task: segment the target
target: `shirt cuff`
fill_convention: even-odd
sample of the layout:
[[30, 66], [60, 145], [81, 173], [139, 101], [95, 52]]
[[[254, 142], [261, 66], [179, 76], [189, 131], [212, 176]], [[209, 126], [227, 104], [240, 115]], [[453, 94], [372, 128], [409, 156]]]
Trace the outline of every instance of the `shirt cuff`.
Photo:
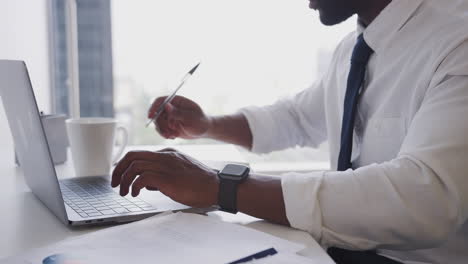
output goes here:
[[282, 188], [287, 218], [292, 227], [309, 232], [313, 236], [316, 241], [320, 241], [322, 234], [322, 214], [319, 201], [318, 196], [322, 181], [324, 172], [314, 172], [305, 174], [291, 173], [283, 175], [282, 180]]
[[243, 114], [246, 118], [252, 134], [252, 149], [249, 151], [256, 153], [266, 153], [270, 152], [273, 144], [270, 137], [264, 135], [271, 135], [271, 128], [275, 126], [275, 122], [270, 113], [264, 108], [253, 106], [243, 108], [238, 111]]

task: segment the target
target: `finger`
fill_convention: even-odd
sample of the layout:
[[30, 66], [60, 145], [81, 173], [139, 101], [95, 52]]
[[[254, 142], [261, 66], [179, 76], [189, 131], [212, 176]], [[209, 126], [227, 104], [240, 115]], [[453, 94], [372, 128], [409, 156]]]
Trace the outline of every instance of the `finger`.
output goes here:
[[160, 119], [158, 118], [155, 123], [155, 129], [158, 134], [167, 139], [171, 139], [180, 133], [177, 132], [177, 131], [172, 128], [170, 123], [168, 122], [170, 121], [163, 121], [165, 120], [157, 121]]
[[177, 109], [170, 103], [167, 103], [164, 107], [164, 111], [169, 115], [175, 110], [173, 109]]
[[169, 136], [169, 123], [167, 113], [163, 112], [157, 120], [155, 120], [156, 124], [157, 132], [158, 130], [159, 134], [165, 138], [168, 138]]
[[155, 162], [149, 161], [141, 161], [137, 160], [139, 161], [133, 161], [131, 164], [123, 174], [121, 178], [120, 189], [120, 195], [123, 196], [127, 195], [129, 191], [130, 185], [132, 184], [136, 177], [145, 173], [153, 172], [158, 170], [158, 166], [155, 166]]
[[181, 109], [181, 107], [176, 107], [172, 102], [165, 105], [164, 110], [168, 115], [169, 119], [179, 120], [183, 118], [184, 118], [183, 113], [183, 112]]
[[169, 129], [168, 134], [168, 138], [170, 139], [174, 139], [178, 137], [179, 137], [180, 133], [176, 130], [172, 129]]
[[167, 132], [167, 136], [174, 138], [179, 137], [181, 133], [181, 128], [182, 126], [180, 125], [181, 121], [176, 120], [173, 116], [169, 116]]
[[171, 104], [167, 104], [165, 107], [165, 111], [168, 115], [169, 121], [183, 121], [187, 119], [191, 112], [186, 110], [184, 110], [180, 107], [176, 107]]
[[133, 161], [138, 160], [154, 161], [158, 160], [160, 154], [154, 152], [144, 151], [131, 151], [127, 153], [126, 153], [124, 157], [120, 160], [114, 169], [111, 182], [112, 187], [116, 187], [120, 184], [122, 175], [128, 168]]
[[166, 148], [156, 151], [160, 153], [161, 152], [177, 152], [179, 151], [173, 148], [170, 147]]
[[160, 106], [164, 101], [167, 97], [168, 96], [163, 96], [165, 97], [160, 97], [154, 100], [154, 101], [150, 107], [148, 111], [148, 118], [153, 118], [156, 112]]
[[174, 125], [170, 123], [169, 124], [167, 128], [164, 133], [164, 136], [168, 139], [174, 139], [178, 137], [179, 137], [180, 134], [179, 127], [176, 126], [178, 125]]
[[183, 96], [178, 95], [176, 96], [171, 101], [171, 103], [172, 105], [177, 107], [180, 108], [190, 107], [194, 106], [194, 102], [187, 98]]
[[[150, 189], [158, 189], [154, 187], [154, 182], [157, 181], [157, 175], [156, 175], [152, 173], [145, 173], [139, 177], [133, 182], [131, 195], [134, 197], [138, 196], [140, 193], [141, 189], [145, 188]], [[148, 186], [151, 185], [153, 186]]]
[[166, 139], [174, 139], [175, 137], [174, 135], [178, 134], [177, 132], [172, 130], [168, 128], [168, 129], [163, 130], [156, 128], [156, 130], [159, 134], [162, 137]]
[[155, 187], [147, 186], [145, 188], [150, 191], [159, 191], [159, 188]]
[[187, 116], [183, 117], [177, 117], [175, 116], [180, 114], [171, 114], [173, 115], [169, 115], [169, 121], [168, 119], [169, 127], [173, 130], [178, 131], [179, 129], [179, 125], [183, 125], [182, 124], [187, 118]]
[[184, 132], [184, 128], [181, 122], [177, 122], [176, 124], [177, 128], [178, 131], [183, 132]]
[[186, 131], [183, 125], [179, 122], [175, 125], [177, 126], [177, 130], [179, 134], [179, 136], [184, 135], [188, 138], [191, 138], [190, 134]]
[[169, 147], [169, 148], [162, 149], [158, 151], [155, 152], [158, 153], [162, 155], [164, 155], [165, 158], [167, 158], [166, 161], [171, 161], [175, 159], [177, 159], [186, 154], [176, 149], [172, 148]]
[[158, 124], [157, 125], [157, 120], [155, 120], [154, 124], [155, 122], [155, 129], [158, 134], [162, 135], [162, 132]]
[[168, 121], [169, 128], [172, 130], [173, 130], [177, 129], [176, 122], [178, 122], [173, 119], [171, 117]]
[[177, 127], [170, 121], [168, 121], [167, 126], [164, 130], [161, 135], [162, 135], [167, 139], [173, 139], [177, 137], [180, 134]]

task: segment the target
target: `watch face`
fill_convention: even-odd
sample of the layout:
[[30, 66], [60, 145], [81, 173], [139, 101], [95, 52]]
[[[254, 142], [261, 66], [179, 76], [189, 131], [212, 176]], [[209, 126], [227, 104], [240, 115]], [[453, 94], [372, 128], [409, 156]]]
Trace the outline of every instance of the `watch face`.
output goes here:
[[229, 164], [224, 167], [224, 168], [220, 173], [220, 177], [236, 180], [239, 179], [241, 179], [247, 175], [249, 171], [249, 168], [245, 166], [241, 165], [231, 164]]

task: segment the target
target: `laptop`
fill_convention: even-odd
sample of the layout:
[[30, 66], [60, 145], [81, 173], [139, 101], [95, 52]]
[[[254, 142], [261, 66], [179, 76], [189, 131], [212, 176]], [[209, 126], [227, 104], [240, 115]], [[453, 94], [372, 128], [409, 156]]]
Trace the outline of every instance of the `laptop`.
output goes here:
[[145, 190], [137, 197], [121, 197], [116, 190], [110, 187], [110, 175], [86, 177], [73, 177], [73, 175], [56, 175], [62, 171], [55, 168], [52, 159], [27, 69], [24, 61], [0, 60], [0, 97], [3, 103], [9, 124], [17, 154], [27, 184], [35, 196], [66, 225], [74, 226], [89, 225], [105, 223], [118, 223], [139, 220], [162, 212], [187, 210], [191, 208], [174, 201], [157, 191], [150, 192]]

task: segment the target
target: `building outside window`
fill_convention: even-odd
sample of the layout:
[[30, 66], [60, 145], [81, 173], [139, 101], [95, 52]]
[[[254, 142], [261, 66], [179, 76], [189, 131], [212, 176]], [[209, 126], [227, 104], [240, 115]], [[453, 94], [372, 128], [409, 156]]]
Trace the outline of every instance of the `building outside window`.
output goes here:
[[[78, 43], [80, 94], [80, 108], [81, 116], [86, 117], [94, 117], [98, 116], [107, 117], [114, 117], [114, 112], [113, 101], [114, 93], [113, 76], [112, 53], [111, 0], [77, 0]], [[55, 112], [69, 114], [68, 103], [68, 79], [66, 24], [67, 23], [66, 12], [66, 0], [51, 0], [50, 4], [51, 24], [51, 38], [53, 74], [52, 78], [54, 84], [53, 97]]]

